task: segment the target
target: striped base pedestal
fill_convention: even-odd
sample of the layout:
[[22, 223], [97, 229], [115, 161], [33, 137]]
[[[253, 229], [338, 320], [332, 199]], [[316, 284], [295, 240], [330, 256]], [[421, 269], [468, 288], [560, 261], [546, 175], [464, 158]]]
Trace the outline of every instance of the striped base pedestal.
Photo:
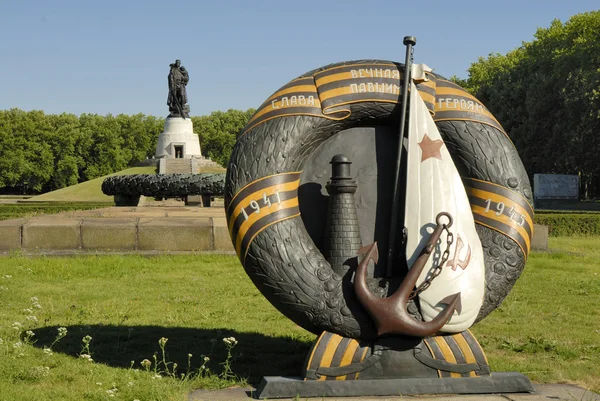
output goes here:
[[255, 393], [261, 398], [356, 396], [380, 396], [434, 394], [475, 394], [533, 392], [533, 386], [527, 377], [518, 373], [491, 373], [484, 351], [470, 331], [460, 333], [430, 337], [423, 339], [408, 337], [389, 337], [370, 342], [363, 342], [324, 331], [315, 342], [307, 357], [301, 378], [265, 377]]

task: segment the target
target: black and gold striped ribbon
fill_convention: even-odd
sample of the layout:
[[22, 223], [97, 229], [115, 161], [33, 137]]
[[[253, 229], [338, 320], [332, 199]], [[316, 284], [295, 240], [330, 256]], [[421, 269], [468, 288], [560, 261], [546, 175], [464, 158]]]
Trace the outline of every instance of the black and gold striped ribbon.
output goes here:
[[278, 117], [297, 115], [301, 115], [323, 117], [320, 101], [313, 77], [304, 77], [292, 81], [281, 88], [272, 95], [262, 104], [251, 118], [247, 124], [244, 133], [250, 130], [260, 124]]
[[435, 111], [434, 122], [451, 120], [470, 121], [484, 123], [498, 129], [506, 135], [505, 131], [496, 119], [477, 99], [462, 88], [452, 82], [438, 78], [436, 82]]
[[[320, 368], [336, 368], [362, 362], [366, 357], [368, 353], [369, 347], [361, 345], [357, 340], [340, 336], [340, 335], [328, 332], [323, 332], [312, 347], [307, 361], [306, 370], [316, 371]], [[341, 376], [329, 376], [321, 375], [317, 380], [357, 380], [360, 372], [357, 372]]]
[[471, 206], [476, 223], [485, 226], [502, 233], [513, 239], [521, 248], [527, 258], [530, 249], [531, 239], [533, 234], [534, 214], [533, 209], [526, 199], [514, 191], [493, 183], [476, 179], [463, 177], [463, 181]]
[[[430, 337], [425, 339], [424, 342], [434, 359], [444, 361], [453, 364], [461, 365], [470, 364], [476, 364], [476, 366], [484, 366], [488, 365], [487, 358], [480, 345], [470, 331], [467, 330], [460, 333], [451, 335]], [[438, 370], [438, 374], [440, 378], [446, 377], [450, 378], [469, 377], [476, 377], [478, 374], [474, 371], [462, 373], [454, 372], [443, 370]]]
[[300, 172], [291, 172], [264, 177], [249, 184], [239, 190], [227, 206], [228, 229], [236, 251], [240, 260], [244, 261], [250, 244], [257, 234], [269, 226], [281, 221], [300, 215], [298, 200], [298, 189], [300, 182]]
[[[295, 79], [278, 90], [263, 103], [249, 121], [242, 135], [257, 126], [274, 118], [297, 115], [314, 116], [337, 120], [346, 119], [350, 114], [350, 110], [345, 106], [356, 103], [369, 102], [399, 103], [401, 93], [401, 79], [403, 75], [396, 64], [390, 63], [381, 64], [362, 63], [338, 66], [324, 69], [317, 72], [312, 76]], [[434, 79], [419, 84], [417, 88], [431, 113], [434, 113], [436, 94]]]

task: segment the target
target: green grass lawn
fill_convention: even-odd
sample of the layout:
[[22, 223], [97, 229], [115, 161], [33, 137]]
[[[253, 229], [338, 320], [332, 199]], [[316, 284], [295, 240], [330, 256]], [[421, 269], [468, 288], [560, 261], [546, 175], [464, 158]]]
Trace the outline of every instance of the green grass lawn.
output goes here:
[[[297, 375], [314, 336], [294, 324], [274, 309], [254, 287], [234, 256], [194, 255], [149, 257], [134, 256], [28, 257], [13, 255], [0, 260], [0, 400], [109, 400], [184, 400], [194, 388], [216, 387], [257, 382], [264, 375]], [[503, 305], [472, 329], [482, 342], [494, 371], [521, 371], [535, 381], [575, 383], [596, 392], [600, 391], [600, 263], [599, 238], [552, 238], [551, 247], [566, 251], [552, 254], [533, 253], [523, 275]], [[158, 372], [165, 371], [159, 339], [166, 338], [165, 357], [170, 373], [177, 362], [177, 372], [187, 373], [188, 354], [192, 354], [190, 371], [202, 369], [205, 355], [210, 359], [206, 364], [212, 374], [193, 375], [184, 380], [154, 373], [154, 354], [159, 362]], [[223, 367], [228, 352], [223, 338], [234, 337], [239, 342], [233, 349], [229, 367], [239, 378], [233, 379]], [[61, 326], [67, 329], [67, 335], [51, 346]], [[24, 339], [27, 329], [35, 333], [28, 345]], [[88, 353], [82, 341], [85, 336], [91, 336]], [[148, 372], [140, 364], [145, 358], [152, 364]], [[93, 362], [79, 356], [90, 353]]]

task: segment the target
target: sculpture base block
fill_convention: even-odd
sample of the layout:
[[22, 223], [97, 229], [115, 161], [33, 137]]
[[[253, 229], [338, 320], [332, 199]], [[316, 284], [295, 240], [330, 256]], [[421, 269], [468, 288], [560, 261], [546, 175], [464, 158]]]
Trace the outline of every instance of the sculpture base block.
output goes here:
[[165, 122], [164, 131], [158, 136], [155, 158], [189, 158], [193, 156], [198, 157], [202, 157], [199, 140], [199, 136], [193, 132], [193, 124], [191, 119], [178, 117], [168, 117]]
[[529, 379], [520, 373], [510, 372], [498, 372], [486, 377], [438, 378], [414, 378], [342, 381], [330, 380], [321, 381], [309, 380], [305, 381], [298, 377], [291, 377], [269, 376], [263, 378], [254, 395], [258, 399], [268, 399], [303, 397], [391, 396], [430, 394], [468, 394], [531, 393], [535, 391]]

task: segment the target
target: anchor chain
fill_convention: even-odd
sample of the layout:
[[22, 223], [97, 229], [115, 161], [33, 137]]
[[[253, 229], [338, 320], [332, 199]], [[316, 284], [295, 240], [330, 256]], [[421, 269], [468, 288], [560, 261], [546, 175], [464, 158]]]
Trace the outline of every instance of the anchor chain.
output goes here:
[[411, 300], [424, 291], [430, 286], [434, 279], [440, 275], [442, 271], [443, 266], [447, 261], [449, 257], [450, 251], [450, 246], [452, 245], [454, 237], [452, 232], [448, 231], [451, 224], [443, 224], [442, 227], [447, 233], [447, 246], [443, 253], [439, 264], [434, 268], [432, 272], [427, 279], [422, 282], [416, 289], [411, 292], [408, 299]]

